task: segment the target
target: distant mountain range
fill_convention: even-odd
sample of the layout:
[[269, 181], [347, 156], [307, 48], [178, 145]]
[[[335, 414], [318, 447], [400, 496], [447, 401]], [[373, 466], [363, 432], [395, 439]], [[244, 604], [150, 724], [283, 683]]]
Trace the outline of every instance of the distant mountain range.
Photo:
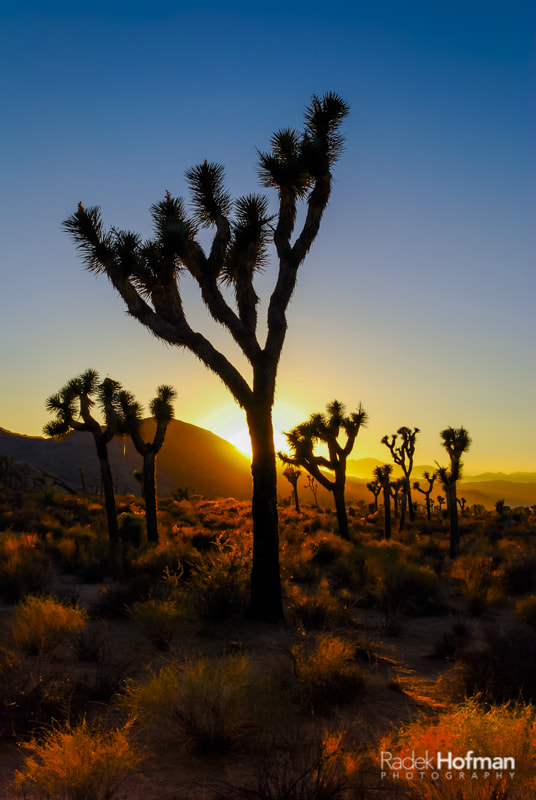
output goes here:
[[[250, 460], [229, 442], [207, 430], [179, 420], [172, 420], [162, 449], [157, 458], [158, 493], [164, 497], [179, 487], [209, 498], [228, 497], [251, 499], [251, 481]], [[15, 460], [31, 485], [38, 486], [53, 480], [77, 492], [82, 488], [81, 468], [87, 486], [92, 492], [98, 488], [99, 471], [94, 442], [90, 434], [73, 432], [61, 441], [17, 434], [0, 428], [0, 454]], [[492, 509], [499, 498], [512, 506], [536, 504], [536, 473], [493, 473], [471, 476], [460, 482], [458, 496], [465, 497], [468, 505], [479, 504]], [[142, 460], [129, 439], [116, 438], [108, 445], [116, 489], [120, 493], [139, 493], [139, 485], [132, 474], [142, 466]], [[346, 496], [349, 504], [362, 500], [368, 503], [374, 498], [365, 485], [372, 480], [374, 468], [384, 462], [371, 458], [348, 460]], [[299, 492], [303, 503], [313, 503], [313, 496], [303, 476], [299, 484]], [[434, 472], [433, 464], [414, 467], [412, 478], [420, 480], [424, 471]], [[290, 485], [280, 473], [279, 486], [280, 497], [290, 495]], [[322, 505], [331, 505], [331, 495], [320, 487], [317, 498]], [[154, 420], [145, 420], [144, 435], [151, 441], [154, 431]], [[424, 498], [416, 492], [416, 502]], [[443, 493], [439, 486], [434, 495]]]

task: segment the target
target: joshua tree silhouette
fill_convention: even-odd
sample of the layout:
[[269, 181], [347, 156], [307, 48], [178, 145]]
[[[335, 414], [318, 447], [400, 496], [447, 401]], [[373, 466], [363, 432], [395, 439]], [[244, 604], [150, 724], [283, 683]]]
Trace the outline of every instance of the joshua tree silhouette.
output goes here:
[[[411, 495], [411, 486], [410, 477], [413, 466], [416, 436], [420, 432], [418, 428], [411, 429], [404, 426], [398, 429], [397, 433], [392, 435], [390, 439], [387, 435], [382, 438], [381, 442], [387, 446], [391, 453], [394, 462], [401, 467], [404, 477], [404, 493], [402, 499], [402, 504], [399, 528], [401, 531], [405, 527], [406, 505], [409, 505], [409, 516], [412, 521], [416, 518]], [[396, 444], [398, 435], [402, 438], [399, 445]]]
[[438, 465], [437, 472], [446, 495], [447, 508], [449, 517], [450, 545], [450, 557], [454, 558], [458, 555], [459, 541], [458, 508], [456, 492], [456, 484], [462, 474], [462, 465], [461, 457], [469, 448], [471, 444], [471, 439], [463, 426], [457, 429], [450, 426], [440, 433], [442, 444], [447, 451], [451, 464], [450, 469]]
[[390, 479], [392, 471], [392, 464], [386, 464], [381, 466], [377, 466], [374, 471], [374, 477], [380, 484], [383, 490], [384, 504], [384, 536], [387, 541], [391, 538], [391, 515], [390, 500], [391, 496], [390, 487]]
[[130, 436], [136, 449], [143, 457], [143, 469], [142, 473], [143, 489], [146, 510], [147, 538], [150, 543], [158, 544], [157, 502], [156, 483], [156, 457], [164, 442], [165, 436], [169, 423], [174, 415], [172, 402], [176, 397], [176, 391], [170, 386], [162, 385], [157, 388], [156, 396], [150, 401], [150, 411], [157, 424], [154, 437], [152, 442], [145, 442], [142, 437], [142, 408], [131, 393], [124, 390], [119, 391], [118, 400], [121, 411], [120, 431]]
[[[338, 521], [339, 533], [343, 538], [349, 538], [348, 525], [344, 493], [346, 477], [346, 461], [352, 450], [361, 426], [366, 424], [367, 415], [360, 405], [358, 411], [346, 416], [344, 404], [335, 400], [326, 407], [327, 414], [314, 414], [306, 421], [285, 434], [293, 455], [278, 453], [279, 458], [286, 464], [304, 467], [317, 482], [333, 493]], [[327, 446], [329, 458], [314, 454], [314, 448], [317, 441]], [[339, 444], [338, 437], [342, 430], [346, 433], [346, 441], [344, 445]], [[328, 478], [321, 468], [333, 471], [333, 479]]]
[[367, 489], [373, 494], [374, 498], [374, 507], [375, 511], [378, 511], [378, 496], [382, 490], [382, 484], [377, 480], [372, 481], [366, 484]]
[[288, 465], [283, 472], [284, 477], [288, 480], [292, 487], [293, 495], [295, 506], [296, 512], [300, 514], [300, 508], [299, 503], [298, 492], [297, 487], [298, 481], [301, 475], [301, 470], [291, 465]]
[[[83, 208], [82, 203], [63, 226], [72, 235], [90, 271], [106, 274], [125, 302], [130, 314], [159, 338], [175, 346], [187, 348], [221, 379], [245, 412], [252, 444], [252, 477], [253, 553], [249, 617], [274, 622], [283, 619], [280, 581], [276, 465], [272, 418], [277, 370], [287, 329], [286, 311], [296, 284], [298, 270], [316, 237], [331, 191], [333, 166], [342, 151], [343, 143], [340, 127], [349, 110], [347, 104], [333, 92], [320, 97], [314, 96], [306, 110], [304, 130], [281, 129], [272, 136], [270, 152], [259, 152], [259, 172], [264, 187], [276, 189], [280, 203], [275, 218], [269, 214], [267, 198], [257, 195], [244, 196], [233, 203], [225, 187], [223, 166], [206, 162], [186, 172], [194, 209], [189, 216], [182, 199], [169, 195], [151, 208], [156, 236], [147, 242], [133, 232], [104, 229], [99, 208]], [[211, 316], [229, 332], [249, 363], [253, 375], [250, 382], [207, 338], [190, 326], [184, 310], [178, 282], [180, 270], [187, 270], [199, 286], [201, 296]], [[279, 262], [278, 278], [268, 304], [266, 338], [262, 344], [257, 334], [257, 297], [252, 280], [266, 262], [268, 243], [273, 242]], [[198, 231], [205, 226], [216, 229], [208, 256], [198, 241]], [[295, 236], [298, 202], [306, 202], [303, 226]], [[235, 304], [229, 303], [220, 289], [226, 282], [234, 292]]]
[[414, 482], [413, 487], [415, 490], [425, 495], [425, 502], [426, 506], [427, 520], [430, 521], [431, 519], [431, 494], [437, 475], [435, 472], [431, 474], [427, 471], [423, 472], [423, 476], [428, 482], [428, 488], [425, 489], [421, 488], [420, 483], [417, 481]]
[[[118, 431], [119, 421], [118, 393], [120, 389], [120, 384], [108, 378], [100, 382], [98, 374], [95, 370], [89, 369], [72, 379], [56, 394], [48, 398], [46, 402], [47, 411], [56, 413], [56, 419], [51, 421], [44, 426], [44, 433], [49, 436], [59, 438], [65, 437], [71, 430], [90, 432], [93, 436], [96, 446], [104, 495], [109, 539], [112, 546], [116, 545], [119, 537], [113, 480], [109, 459], [107, 445]], [[101, 425], [92, 415], [91, 410], [96, 402], [104, 417], [105, 425]]]

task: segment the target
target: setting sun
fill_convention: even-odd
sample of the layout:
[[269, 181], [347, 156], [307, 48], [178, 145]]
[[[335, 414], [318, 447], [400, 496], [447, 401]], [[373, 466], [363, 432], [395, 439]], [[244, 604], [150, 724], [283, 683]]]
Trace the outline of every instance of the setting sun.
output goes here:
[[[212, 431], [228, 441], [249, 458], [252, 456], [251, 443], [244, 413], [236, 405], [228, 404], [200, 420], [197, 424]], [[305, 412], [301, 412], [293, 406], [283, 402], [277, 402], [274, 407], [273, 416], [274, 440], [276, 452], [287, 450], [287, 442], [284, 433], [302, 421], [309, 415]]]

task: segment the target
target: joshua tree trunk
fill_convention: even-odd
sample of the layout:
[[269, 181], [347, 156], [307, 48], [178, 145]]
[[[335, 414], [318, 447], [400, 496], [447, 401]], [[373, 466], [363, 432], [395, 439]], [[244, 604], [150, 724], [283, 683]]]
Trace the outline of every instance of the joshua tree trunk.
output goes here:
[[449, 517], [450, 541], [450, 558], [456, 558], [458, 553], [459, 536], [458, 515], [456, 485], [456, 481], [450, 481], [446, 487], [447, 505]]
[[390, 493], [389, 484], [388, 482], [383, 485], [384, 503], [384, 531], [385, 539], [388, 540], [391, 538], [391, 518], [390, 497]]
[[144, 453], [143, 460], [143, 490], [146, 512], [147, 541], [152, 544], [158, 544], [159, 538], [158, 534], [157, 515], [156, 486], [156, 453], [152, 450]]
[[337, 516], [338, 527], [340, 536], [345, 539], [349, 539], [349, 534], [348, 521], [345, 501], [344, 484], [341, 486], [337, 484], [332, 488]]
[[108, 455], [107, 446], [112, 437], [94, 432], [93, 434], [97, 449], [103, 493], [104, 493], [105, 507], [107, 520], [109, 539], [112, 546], [118, 543], [119, 536], [113, 479]]
[[250, 600], [248, 610], [248, 616], [253, 619], [261, 619], [267, 622], [277, 622], [283, 619], [280, 578], [277, 497], [277, 478], [271, 407], [271, 402], [265, 402], [247, 410], [247, 419], [252, 447], [252, 476], [253, 480], [252, 517], [254, 532]]

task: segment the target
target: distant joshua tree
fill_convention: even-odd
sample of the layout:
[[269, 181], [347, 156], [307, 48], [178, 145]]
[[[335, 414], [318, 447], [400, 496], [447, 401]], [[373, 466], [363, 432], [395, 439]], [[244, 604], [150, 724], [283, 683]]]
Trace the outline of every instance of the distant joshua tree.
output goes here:
[[390, 482], [390, 492], [393, 499], [394, 513], [395, 520], [399, 517], [399, 504], [400, 494], [402, 491], [403, 504], [405, 499], [405, 480], [403, 477]]
[[438, 495], [436, 499], [439, 506], [440, 512], [441, 512], [443, 504], [445, 503], [445, 498], [442, 496]]
[[[100, 382], [98, 374], [94, 369], [88, 369], [77, 377], [72, 379], [56, 394], [48, 398], [46, 402], [47, 411], [56, 413], [56, 419], [51, 421], [44, 426], [44, 434], [56, 438], [63, 438], [71, 431], [83, 431], [92, 433], [96, 445], [104, 496], [109, 539], [112, 547], [118, 543], [119, 537], [113, 480], [109, 459], [107, 446], [118, 431], [119, 421], [117, 396], [121, 386], [117, 382], [107, 378]], [[96, 403], [104, 416], [105, 424], [101, 425], [92, 415], [91, 410]]]
[[319, 509], [318, 500], [318, 482], [314, 479], [312, 475], [308, 474], [306, 482], [306, 488], [310, 489], [313, 495], [315, 508]]
[[[381, 442], [387, 446], [391, 453], [393, 460], [402, 470], [404, 477], [404, 493], [402, 499], [402, 504], [399, 529], [401, 530], [405, 527], [406, 506], [409, 505], [409, 517], [412, 522], [415, 518], [415, 512], [412, 500], [410, 477], [413, 465], [416, 437], [419, 432], [419, 428], [414, 428], [413, 432], [409, 427], [402, 426], [398, 431], [389, 438], [387, 435], [382, 438]], [[399, 446], [397, 444], [397, 439], [399, 435], [401, 439]]]
[[381, 466], [377, 466], [374, 471], [374, 477], [382, 487], [384, 500], [384, 535], [386, 540], [391, 539], [391, 514], [390, 501], [391, 497], [390, 486], [390, 479], [393, 469], [391, 464], [386, 464]]
[[162, 385], [157, 388], [156, 396], [151, 400], [150, 407], [151, 414], [156, 421], [156, 430], [152, 442], [145, 442], [142, 437], [142, 408], [131, 393], [124, 390], [119, 391], [118, 398], [121, 411], [121, 432], [128, 434], [131, 438], [136, 449], [143, 457], [143, 469], [142, 473], [143, 487], [143, 496], [145, 500], [148, 543], [158, 544], [157, 502], [156, 481], [156, 457], [163, 444], [168, 426], [174, 415], [172, 402], [176, 397], [176, 391], [170, 386]]
[[382, 490], [382, 484], [377, 480], [372, 481], [366, 484], [366, 488], [373, 494], [374, 498], [374, 510], [378, 512], [378, 496]]
[[454, 558], [458, 555], [459, 541], [458, 506], [456, 492], [456, 483], [461, 478], [462, 468], [461, 456], [468, 450], [471, 444], [471, 439], [463, 426], [457, 429], [450, 426], [440, 433], [442, 444], [447, 451], [451, 462], [450, 469], [438, 465], [438, 474], [446, 494], [447, 506], [449, 517], [450, 543], [450, 557]]
[[[345, 405], [335, 400], [326, 407], [327, 414], [314, 414], [306, 421], [285, 434], [292, 452], [292, 456], [282, 453], [278, 453], [279, 458], [286, 464], [303, 467], [311, 474], [316, 481], [333, 493], [340, 537], [349, 538], [348, 524], [345, 501], [346, 461], [352, 450], [360, 428], [366, 423], [367, 415], [361, 406], [353, 414], [345, 415]], [[329, 457], [314, 454], [314, 447], [318, 442], [327, 446]], [[338, 437], [342, 429], [346, 435], [346, 442], [340, 445]], [[333, 471], [333, 480], [327, 477], [322, 468]]]
[[288, 465], [283, 472], [284, 477], [288, 480], [292, 487], [293, 497], [296, 511], [299, 515], [300, 509], [299, 502], [297, 484], [298, 486], [298, 481], [301, 475], [301, 470], [291, 465]]
[[425, 489], [421, 488], [419, 481], [414, 481], [413, 488], [416, 490], [425, 495], [425, 502], [426, 506], [427, 520], [431, 521], [431, 513], [432, 507], [431, 494], [437, 475], [434, 471], [431, 475], [428, 471], [424, 471], [423, 476], [428, 482], [428, 487]]

